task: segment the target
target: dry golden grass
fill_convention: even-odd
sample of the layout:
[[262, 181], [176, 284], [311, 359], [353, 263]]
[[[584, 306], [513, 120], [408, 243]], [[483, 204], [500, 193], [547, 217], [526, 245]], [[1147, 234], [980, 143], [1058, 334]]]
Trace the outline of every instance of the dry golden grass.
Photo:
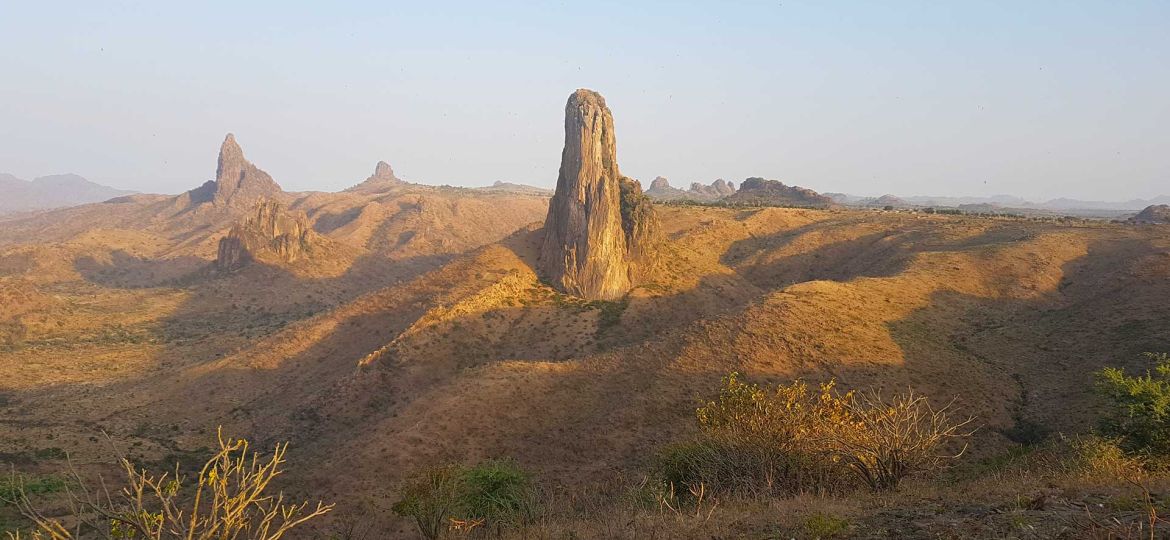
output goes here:
[[[215, 280], [129, 288], [102, 274], [89, 283], [75, 266], [6, 249], [0, 268], [23, 266], [30, 308], [20, 308], [35, 346], [0, 353], [0, 446], [9, 454], [50, 446], [68, 447], [95, 462], [104, 450], [87, 437], [104, 428], [146, 461], [195, 450], [216, 424], [261, 440], [287, 440], [322, 468], [290, 474], [286, 486], [339, 502], [338, 515], [356, 512], [413, 469], [436, 463], [509, 456], [545, 479], [572, 487], [645, 470], [653, 449], [693, 434], [692, 409], [732, 370], [766, 382], [837, 379], [844, 388], [901, 391], [911, 387], [940, 404], [956, 398], [959, 412], [976, 416], [981, 426], [965, 459], [976, 461], [1014, 448], [1018, 427], [1032, 425], [1072, 433], [1086, 430], [1096, 417], [1087, 374], [1107, 363], [1125, 363], [1144, 350], [1169, 350], [1170, 233], [1159, 227], [1043, 223], [1018, 220], [878, 212], [660, 207], [669, 243], [662, 275], [619, 305], [579, 303], [553, 294], [533, 273], [538, 232], [528, 230], [484, 247], [544, 211], [537, 196], [508, 213], [494, 210], [496, 202], [436, 191], [419, 194], [308, 196], [298, 205], [336, 241], [369, 252], [339, 277], [303, 277], [273, 267]], [[107, 271], [125, 268], [130, 281], [161, 270], [158, 260], [180, 269], [183, 257], [208, 258], [218, 225], [186, 238], [192, 227], [173, 224], [140, 238], [133, 264], [99, 264]], [[83, 233], [85, 219], [111, 230], [110, 217], [87, 208], [60, 225], [31, 222], [4, 229], [0, 243], [46, 226], [45, 244], [67, 260], [72, 249], [59, 244]], [[709, 520], [734, 531], [736, 519], [762, 521], [755, 505], [741, 511], [728, 501]], [[99, 343], [82, 337], [119, 324], [130, 337]], [[822, 514], [855, 519], [837, 509], [869, 502], [830, 502]], [[377, 526], [408, 535], [410, 527], [381, 515]], [[135, 343], [138, 334], [166, 339]]]

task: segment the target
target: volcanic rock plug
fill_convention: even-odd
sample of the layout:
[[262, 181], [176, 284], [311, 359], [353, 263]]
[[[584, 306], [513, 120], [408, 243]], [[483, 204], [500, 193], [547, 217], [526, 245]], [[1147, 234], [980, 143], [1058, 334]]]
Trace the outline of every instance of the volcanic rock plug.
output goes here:
[[541, 252], [539, 268], [545, 278], [562, 292], [589, 299], [613, 299], [622, 297], [634, 286], [648, 278], [657, 261], [657, 247], [661, 240], [657, 215], [638, 182], [621, 175], [617, 164], [614, 128], [612, 115], [601, 95], [591, 90], [579, 89], [570, 96], [566, 105], [565, 142], [556, 190], [552, 198], [544, 227], [545, 235]]

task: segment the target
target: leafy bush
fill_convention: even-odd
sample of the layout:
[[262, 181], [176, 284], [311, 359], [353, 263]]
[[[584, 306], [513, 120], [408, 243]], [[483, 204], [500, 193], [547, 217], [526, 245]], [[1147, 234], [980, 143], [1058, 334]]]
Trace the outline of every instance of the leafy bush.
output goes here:
[[833, 383], [822, 384], [815, 391], [801, 381], [767, 390], [741, 381], [735, 372], [726, 377], [717, 398], [698, 408], [696, 415], [702, 435], [697, 441], [669, 447], [659, 457], [657, 471], [665, 483], [689, 487], [700, 485], [715, 493], [740, 492], [758, 495], [832, 490], [841, 486], [846, 480], [839, 467], [834, 466], [825, 430], [838, 428], [845, 421], [842, 397], [833, 392]]
[[1163, 353], [1144, 353], [1154, 364], [1153, 372], [1147, 370], [1145, 376], [1129, 377], [1120, 368], [1108, 367], [1096, 373], [1098, 392], [1108, 400], [1109, 408], [1102, 422], [1102, 430], [1108, 436], [1118, 437], [1125, 450], [1159, 456], [1170, 455], [1170, 355]]
[[719, 396], [696, 410], [701, 435], [696, 441], [670, 446], [659, 453], [654, 472], [665, 484], [692, 487], [700, 485], [714, 493], [743, 492], [758, 495], [775, 495], [783, 493], [839, 491], [861, 483], [875, 490], [894, 490], [902, 479], [915, 472], [934, 469], [953, 456], [940, 451], [949, 440], [966, 435], [959, 431], [970, 421], [954, 422], [948, 416], [948, 407], [933, 410], [925, 399], [910, 392], [887, 400], [875, 394], [859, 395], [852, 392], [839, 393], [832, 381], [813, 388], [801, 381], [768, 389], [742, 382], [734, 372], [725, 378]]
[[428, 468], [417, 475], [404, 486], [400, 500], [391, 508], [396, 514], [413, 519], [425, 538], [438, 539], [445, 531], [455, 529], [468, 531], [478, 527], [493, 528], [499, 533], [506, 526], [522, 525], [531, 522], [537, 510], [537, 493], [530, 476], [511, 460], [489, 460], [471, 467], [451, 465]]

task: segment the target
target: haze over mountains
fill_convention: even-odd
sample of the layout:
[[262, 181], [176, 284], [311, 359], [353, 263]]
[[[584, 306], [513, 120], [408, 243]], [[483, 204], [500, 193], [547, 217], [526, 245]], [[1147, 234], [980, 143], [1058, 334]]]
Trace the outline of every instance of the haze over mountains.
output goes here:
[[39, 177], [30, 182], [5, 173], [0, 173], [0, 214], [14, 212], [64, 207], [103, 201], [112, 198], [132, 194], [134, 191], [122, 190], [97, 184], [75, 174], [64, 174]]
[[[1061, 197], [1039, 202], [1008, 194], [988, 196], [914, 195], [887, 194], [880, 197], [870, 197], [830, 191], [817, 193], [804, 186], [793, 186], [806, 192], [801, 196], [775, 198], [776, 193], [761, 199], [758, 194], [737, 193], [746, 186], [718, 178], [709, 184], [692, 182], [688, 189], [675, 188], [666, 177], [658, 176], [651, 181], [645, 194], [656, 201], [735, 202], [773, 200], [773, 204], [799, 206], [824, 206], [831, 203], [854, 206], [881, 207], [947, 207], [952, 208], [1017, 210], [1072, 214], [1085, 217], [1114, 218], [1136, 213], [1148, 206], [1170, 204], [1170, 195], [1122, 201], [1083, 200]], [[26, 181], [9, 174], [0, 173], [0, 214], [66, 207], [98, 202], [138, 193], [97, 184], [75, 174], [50, 175]], [[233, 178], [210, 181], [186, 193], [187, 197], [196, 202], [219, 198], [225, 204], [242, 188], [238, 203], [247, 206], [261, 196], [283, 193], [267, 173], [241, 164], [242, 153], [230, 133], [224, 143], [229, 151], [220, 167], [229, 167]], [[354, 193], [369, 193], [404, 184], [385, 161], [377, 163], [374, 174], [364, 181], [345, 190]], [[542, 187], [496, 181], [494, 185], [473, 189], [551, 195], [551, 190]], [[760, 189], [756, 184], [748, 182], [749, 191]], [[218, 193], [218, 186], [227, 183]]]

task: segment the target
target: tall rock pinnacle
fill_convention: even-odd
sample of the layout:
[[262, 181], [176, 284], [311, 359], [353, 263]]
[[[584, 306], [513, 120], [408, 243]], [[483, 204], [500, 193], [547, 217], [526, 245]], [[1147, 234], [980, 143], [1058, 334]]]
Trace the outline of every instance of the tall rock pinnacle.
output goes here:
[[233, 134], [229, 133], [222, 144], [219, 152], [215, 182], [210, 181], [190, 192], [192, 202], [196, 204], [213, 201], [218, 204], [250, 207], [260, 200], [278, 196], [283, 193], [281, 187], [265, 172], [254, 165], [245, 158], [242, 150], [236, 141]]
[[648, 276], [655, 264], [660, 236], [657, 216], [637, 181], [622, 176], [618, 168], [612, 115], [601, 95], [591, 90], [579, 89], [568, 98], [565, 115], [565, 142], [556, 190], [552, 198], [544, 227], [545, 235], [540, 258], [540, 269], [546, 279], [563, 292], [590, 299], [618, 299]]

